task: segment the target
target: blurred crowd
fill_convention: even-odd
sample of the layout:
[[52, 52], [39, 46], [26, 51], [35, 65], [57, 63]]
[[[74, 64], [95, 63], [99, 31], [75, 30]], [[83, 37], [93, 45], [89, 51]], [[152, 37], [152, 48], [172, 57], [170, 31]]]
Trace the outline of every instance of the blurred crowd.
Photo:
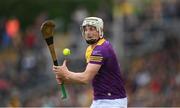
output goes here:
[[[178, 29], [180, 27], [179, 22], [180, 24], [180, 2], [176, 0], [154, 0], [150, 1], [147, 1], [143, 3], [139, 3], [140, 1], [133, 4], [129, 2], [125, 2], [121, 3], [120, 7], [124, 16], [120, 19], [123, 19], [123, 26], [124, 36], [123, 40], [124, 44], [124, 58], [122, 63], [123, 71], [124, 77], [125, 75], [126, 88], [128, 92], [128, 96], [129, 106], [139, 107], [141, 106], [160, 107], [180, 106], [179, 102], [180, 96], [179, 92], [180, 88], [179, 75], [180, 77], [180, 53], [178, 49], [180, 49], [180, 33]], [[115, 16], [119, 18], [120, 15]]]
[[[180, 106], [180, 80], [180, 51], [177, 49], [180, 49], [180, 1], [176, 0], [113, 0], [113, 6], [109, 6], [109, 4], [101, 3], [97, 11], [93, 15], [100, 17], [105, 21], [105, 38], [111, 41], [119, 59], [122, 72], [128, 97], [128, 106], [135, 107], [143, 107], [147, 106], [152, 107], [169, 107], [171, 106], [176, 107]], [[24, 107], [28, 106], [49, 107], [62, 106], [77, 107], [81, 106], [86, 107], [90, 105], [92, 98], [92, 91], [90, 85], [66, 85], [67, 90], [69, 95], [67, 100], [61, 100], [60, 96], [60, 92], [53, 73], [52, 72], [52, 63], [49, 52], [40, 32], [40, 26], [44, 20], [48, 19], [48, 13], [40, 13], [40, 15], [35, 19], [33, 24], [25, 28], [21, 28], [19, 19], [14, 17], [10, 19], [0, 17], [0, 106], [15, 107]], [[55, 37], [56, 48], [59, 62], [62, 63], [63, 57], [59, 50], [65, 47], [71, 48], [72, 54], [69, 58], [68, 66], [73, 70], [77, 71], [81, 71], [86, 67], [84, 55], [86, 46], [86, 44], [81, 36], [81, 32], [79, 28], [84, 18], [92, 15], [84, 6], [80, 6], [75, 10], [71, 17], [71, 21], [68, 26], [68, 30], [66, 33], [58, 32], [58, 28], [61, 24], [61, 21], [57, 19], [55, 20], [58, 26]]]

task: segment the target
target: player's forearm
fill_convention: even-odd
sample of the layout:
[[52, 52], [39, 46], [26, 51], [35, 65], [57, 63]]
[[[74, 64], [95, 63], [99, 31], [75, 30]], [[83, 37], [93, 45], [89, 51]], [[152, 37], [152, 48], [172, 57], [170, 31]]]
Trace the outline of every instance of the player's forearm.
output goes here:
[[55, 66], [54, 65], [53, 70], [57, 76], [58, 77], [65, 83], [79, 83], [88, 84], [98, 72], [99, 68], [100, 70], [101, 65], [95, 64], [88, 64], [84, 72], [78, 72], [80, 73], [74, 72], [72, 72], [68, 70], [66, 66], [62, 65], [64, 66], [57, 67]]
[[75, 72], [77, 73], [69, 71], [67, 75], [66, 73], [66, 75], [63, 79], [64, 82], [67, 83], [75, 83], [88, 84], [89, 82], [88, 76], [83, 72], [78, 72], [80, 73]]

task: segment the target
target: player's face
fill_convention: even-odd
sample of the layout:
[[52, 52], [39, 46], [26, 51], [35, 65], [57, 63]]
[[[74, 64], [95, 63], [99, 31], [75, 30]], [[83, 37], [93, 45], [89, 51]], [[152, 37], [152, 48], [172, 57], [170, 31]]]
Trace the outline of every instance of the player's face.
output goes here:
[[96, 27], [88, 25], [89, 26], [85, 26], [84, 29], [84, 37], [87, 43], [90, 44], [95, 44], [100, 38], [99, 33], [96, 28]]

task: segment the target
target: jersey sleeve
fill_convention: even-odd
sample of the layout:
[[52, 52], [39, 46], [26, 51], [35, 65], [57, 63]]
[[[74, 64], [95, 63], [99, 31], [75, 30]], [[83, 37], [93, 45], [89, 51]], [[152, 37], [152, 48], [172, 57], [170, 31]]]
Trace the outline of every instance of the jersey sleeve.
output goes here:
[[102, 48], [103, 47], [98, 47], [94, 49], [91, 54], [89, 59], [89, 63], [96, 64], [103, 64], [104, 58], [104, 52]]

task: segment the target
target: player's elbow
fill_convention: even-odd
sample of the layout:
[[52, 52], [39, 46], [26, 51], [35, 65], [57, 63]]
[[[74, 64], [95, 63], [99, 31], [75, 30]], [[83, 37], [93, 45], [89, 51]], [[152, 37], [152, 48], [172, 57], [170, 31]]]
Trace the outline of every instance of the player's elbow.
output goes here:
[[83, 72], [80, 76], [80, 82], [83, 84], [89, 84], [91, 82], [92, 78], [91, 76], [93, 76], [87, 73], [88, 72]]
[[86, 85], [90, 83], [90, 80], [89, 79], [84, 77], [84, 78], [81, 79], [81, 83]]
[[89, 81], [87, 80], [82, 80], [81, 83], [85, 85], [89, 84]]

